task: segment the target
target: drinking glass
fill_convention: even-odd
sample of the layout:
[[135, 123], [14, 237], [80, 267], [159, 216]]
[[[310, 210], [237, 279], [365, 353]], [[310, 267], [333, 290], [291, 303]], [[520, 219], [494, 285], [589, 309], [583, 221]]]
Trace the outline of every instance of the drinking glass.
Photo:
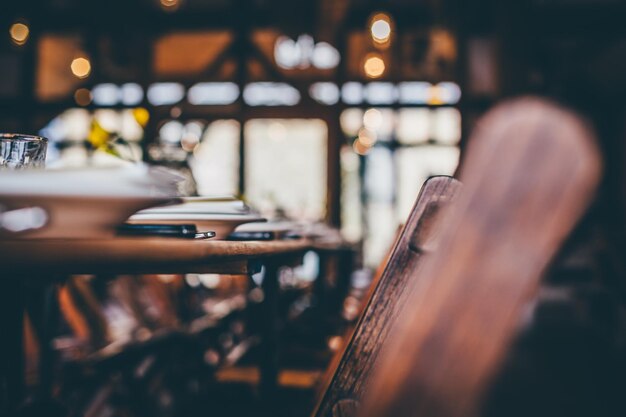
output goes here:
[[19, 169], [35, 167], [42, 167], [45, 161], [47, 146], [47, 139], [43, 137], [22, 134], [6, 133], [0, 133], [0, 169]]

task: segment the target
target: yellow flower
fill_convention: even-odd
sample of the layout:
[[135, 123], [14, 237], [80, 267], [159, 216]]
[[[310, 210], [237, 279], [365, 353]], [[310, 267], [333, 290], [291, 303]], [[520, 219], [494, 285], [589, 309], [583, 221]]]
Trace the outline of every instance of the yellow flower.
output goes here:
[[150, 116], [149, 112], [145, 108], [139, 107], [138, 108], [134, 108], [132, 111], [133, 116], [139, 125], [144, 128], [147, 124], [149, 120]]
[[93, 119], [91, 125], [89, 133], [87, 138], [94, 148], [99, 149], [108, 147], [108, 142], [111, 138], [111, 133], [104, 129], [97, 120]]

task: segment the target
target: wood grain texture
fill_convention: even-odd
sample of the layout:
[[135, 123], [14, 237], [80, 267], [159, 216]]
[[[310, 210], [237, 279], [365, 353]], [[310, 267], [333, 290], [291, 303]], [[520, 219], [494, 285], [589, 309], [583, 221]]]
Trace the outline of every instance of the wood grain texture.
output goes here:
[[501, 104], [484, 117], [470, 141], [467, 156], [460, 177], [465, 189], [441, 226], [442, 236], [437, 252], [426, 259], [410, 301], [402, 314], [404, 322], [389, 348], [385, 350], [366, 397], [361, 416], [369, 417], [406, 416], [439, 417], [470, 417], [478, 414], [482, 395], [500, 365], [517, 328], [523, 306], [537, 290], [543, 271], [590, 202], [600, 177], [601, 165], [593, 135], [575, 115], [549, 102], [534, 98], [523, 98]]
[[298, 256], [311, 246], [311, 241], [304, 239], [294, 240], [238, 242], [234, 241], [198, 240], [155, 238], [144, 238], [138, 237], [92, 240], [66, 239], [0, 240], [0, 264], [8, 277], [11, 271], [57, 273], [85, 274], [109, 271], [119, 273], [211, 272], [216, 273], [244, 274], [249, 272], [249, 261], [271, 257], [289, 255]]
[[332, 417], [352, 417], [356, 415], [359, 405], [358, 401], [350, 399], [344, 399], [336, 402], [332, 408]]
[[426, 181], [390, 256], [386, 266], [370, 294], [368, 303], [350, 339], [341, 355], [337, 356], [326, 377], [326, 387], [314, 415], [318, 417], [345, 416], [354, 416], [357, 402], [361, 400], [366, 385], [381, 348], [386, 344], [389, 332], [396, 321], [398, 313], [407, 300], [406, 296], [410, 287], [414, 285], [413, 278], [425, 251], [433, 249], [433, 242], [431, 238], [434, 233], [432, 223], [441, 207], [454, 198], [460, 187], [460, 183], [451, 177], [437, 176]]

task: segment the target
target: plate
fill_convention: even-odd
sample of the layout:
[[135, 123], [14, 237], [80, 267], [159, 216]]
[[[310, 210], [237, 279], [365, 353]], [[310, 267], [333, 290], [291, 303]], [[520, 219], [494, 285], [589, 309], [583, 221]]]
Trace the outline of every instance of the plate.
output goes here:
[[133, 164], [120, 167], [77, 168], [43, 170], [37, 169], [17, 171], [0, 171], [0, 202], [4, 195], [14, 195], [81, 196], [109, 196], [113, 197], [122, 196], [157, 196], [164, 197], [178, 196], [178, 184], [181, 180], [177, 174], [161, 168], [148, 166], [144, 164]]
[[289, 234], [301, 234], [302, 226], [296, 222], [292, 221], [269, 221], [265, 223], [258, 223], [244, 224], [236, 228], [235, 232], [272, 232], [276, 239], [282, 239]]
[[25, 228], [19, 225], [28, 220], [28, 211], [7, 213], [2, 216], [3, 238], [93, 238], [110, 237], [114, 235], [116, 227], [121, 224], [131, 215], [142, 209], [173, 202], [180, 203], [177, 194], [177, 185], [180, 179], [176, 174], [158, 167], [151, 167], [144, 164], [125, 164], [121, 166], [100, 168], [40, 169], [0, 172], [0, 211], [30, 208], [40, 208], [41, 221], [27, 225], [44, 225], [35, 230], [17, 231]]
[[242, 201], [231, 195], [219, 195], [214, 195], [190, 196], [181, 197], [185, 203], [208, 202], [225, 202]]
[[70, 195], [27, 195], [23, 194], [13, 195], [0, 193], [0, 204], [7, 210], [32, 207], [42, 208], [46, 213], [47, 219], [44, 226], [39, 229], [16, 233], [3, 231], [1, 238], [67, 238], [71, 239], [113, 237], [117, 226], [123, 223], [131, 215], [144, 208], [165, 204], [179, 202], [178, 198], [151, 196], [132, 196], [128, 195], [112, 196], [102, 196], [92, 195], [88, 196]]
[[179, 214], [175, 213], [149, 214], [140, 213], [142, 214], [136, 214], [130, 217], [127, 222], [133, 224], [195, 224], [199, 232], [212, 231], [216, 233], [216, 239], [224, 239], [238, 226], [245, 223], [262, 222], [268, 221], [266, 219], [255, 214], [245, 215], [211, 214], [187, 214], [183, 213]]
[[169, 215], [176, 214], [192, 214], [203, 215], [207, 214], [222, 215], [247, 215], [251, 214], [251, 210], [241, 200], [225, 201], [188, 201], [188, 198], [183, 198], [183, 204], [178, 204], [165, 207], [158, 207], [142, 210], [139, 214]]

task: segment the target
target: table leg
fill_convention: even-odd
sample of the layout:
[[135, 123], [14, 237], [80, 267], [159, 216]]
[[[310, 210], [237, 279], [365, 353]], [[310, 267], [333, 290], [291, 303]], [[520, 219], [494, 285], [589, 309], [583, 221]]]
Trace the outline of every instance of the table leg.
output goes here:
[[56, 357], [52, 344], [58, 324], [59, 316], [59, 309], [57, 295], [58, 288], [56, 284], [51, 284], [42, 289], [39, 297], [43, 308], [41, 320], [42, 325], [40, 329], [39, 335], [41, 343], [40, 349], [39, 372], [40, 376], [39, 387], [39, 396], [46, 400], [52, 397], [53, 386], [54, 382], [54, 373]]
[[39, 379], [37, 389], [21, 409], [21, 415], [45, 415], [51, 417], [68, 415], [67, 408], [54, 398], [53, 392], [54, 382], [54, 373], [56, 365], [56, 356], [52, 344], [57, 328], [59, 317], [59, 310], [57, 294], [58, 286], [55, 282], [46, 284], [33, 282], [26, 295], [26, 306], [39, 342], [38, 369]]
[[320, 310], [324, 312], [327, 307], [328, 293], [328, 287], [327, 278], [329, 274], [329, 257], [326, 252], [322, 251], [318, 251], [319, 261], [319, 267], [318, 274], [313, 284], [313, 289], [317, 304]]
[[262, 400], [270, 406], [274, 403], [277, 392], [279, 363], [278, 362], [278, 318], [279, 314], [278, 307], [279, 283], [279, 264], [274, 259], [265, 263], [265, 275], [262, 284], [264, 296], [261, 306], [261, 315], [260, 330], [261, 334], [260, 357], [260, 392]]
[[344, 301], [349, 294], [351, 283], [352, 273], [354, 269], [354, 254], [352, 250], [346, 249], [337, 252], [337, 281], [333, 303], [333, 307], [332, 314], [339, 318], [343, 309]]
[[0, 415], [13, 415], [17, 406], [23, 401], [24, 368], [23, 345], [23, 316], [24, 312], [22, 280], [17, 277], [11, 277], [3, 282], [3, 287], [0, 291], [0, 331], [4, 337], [0, 345], [0, 389], [1, 393], [0, 404]]

